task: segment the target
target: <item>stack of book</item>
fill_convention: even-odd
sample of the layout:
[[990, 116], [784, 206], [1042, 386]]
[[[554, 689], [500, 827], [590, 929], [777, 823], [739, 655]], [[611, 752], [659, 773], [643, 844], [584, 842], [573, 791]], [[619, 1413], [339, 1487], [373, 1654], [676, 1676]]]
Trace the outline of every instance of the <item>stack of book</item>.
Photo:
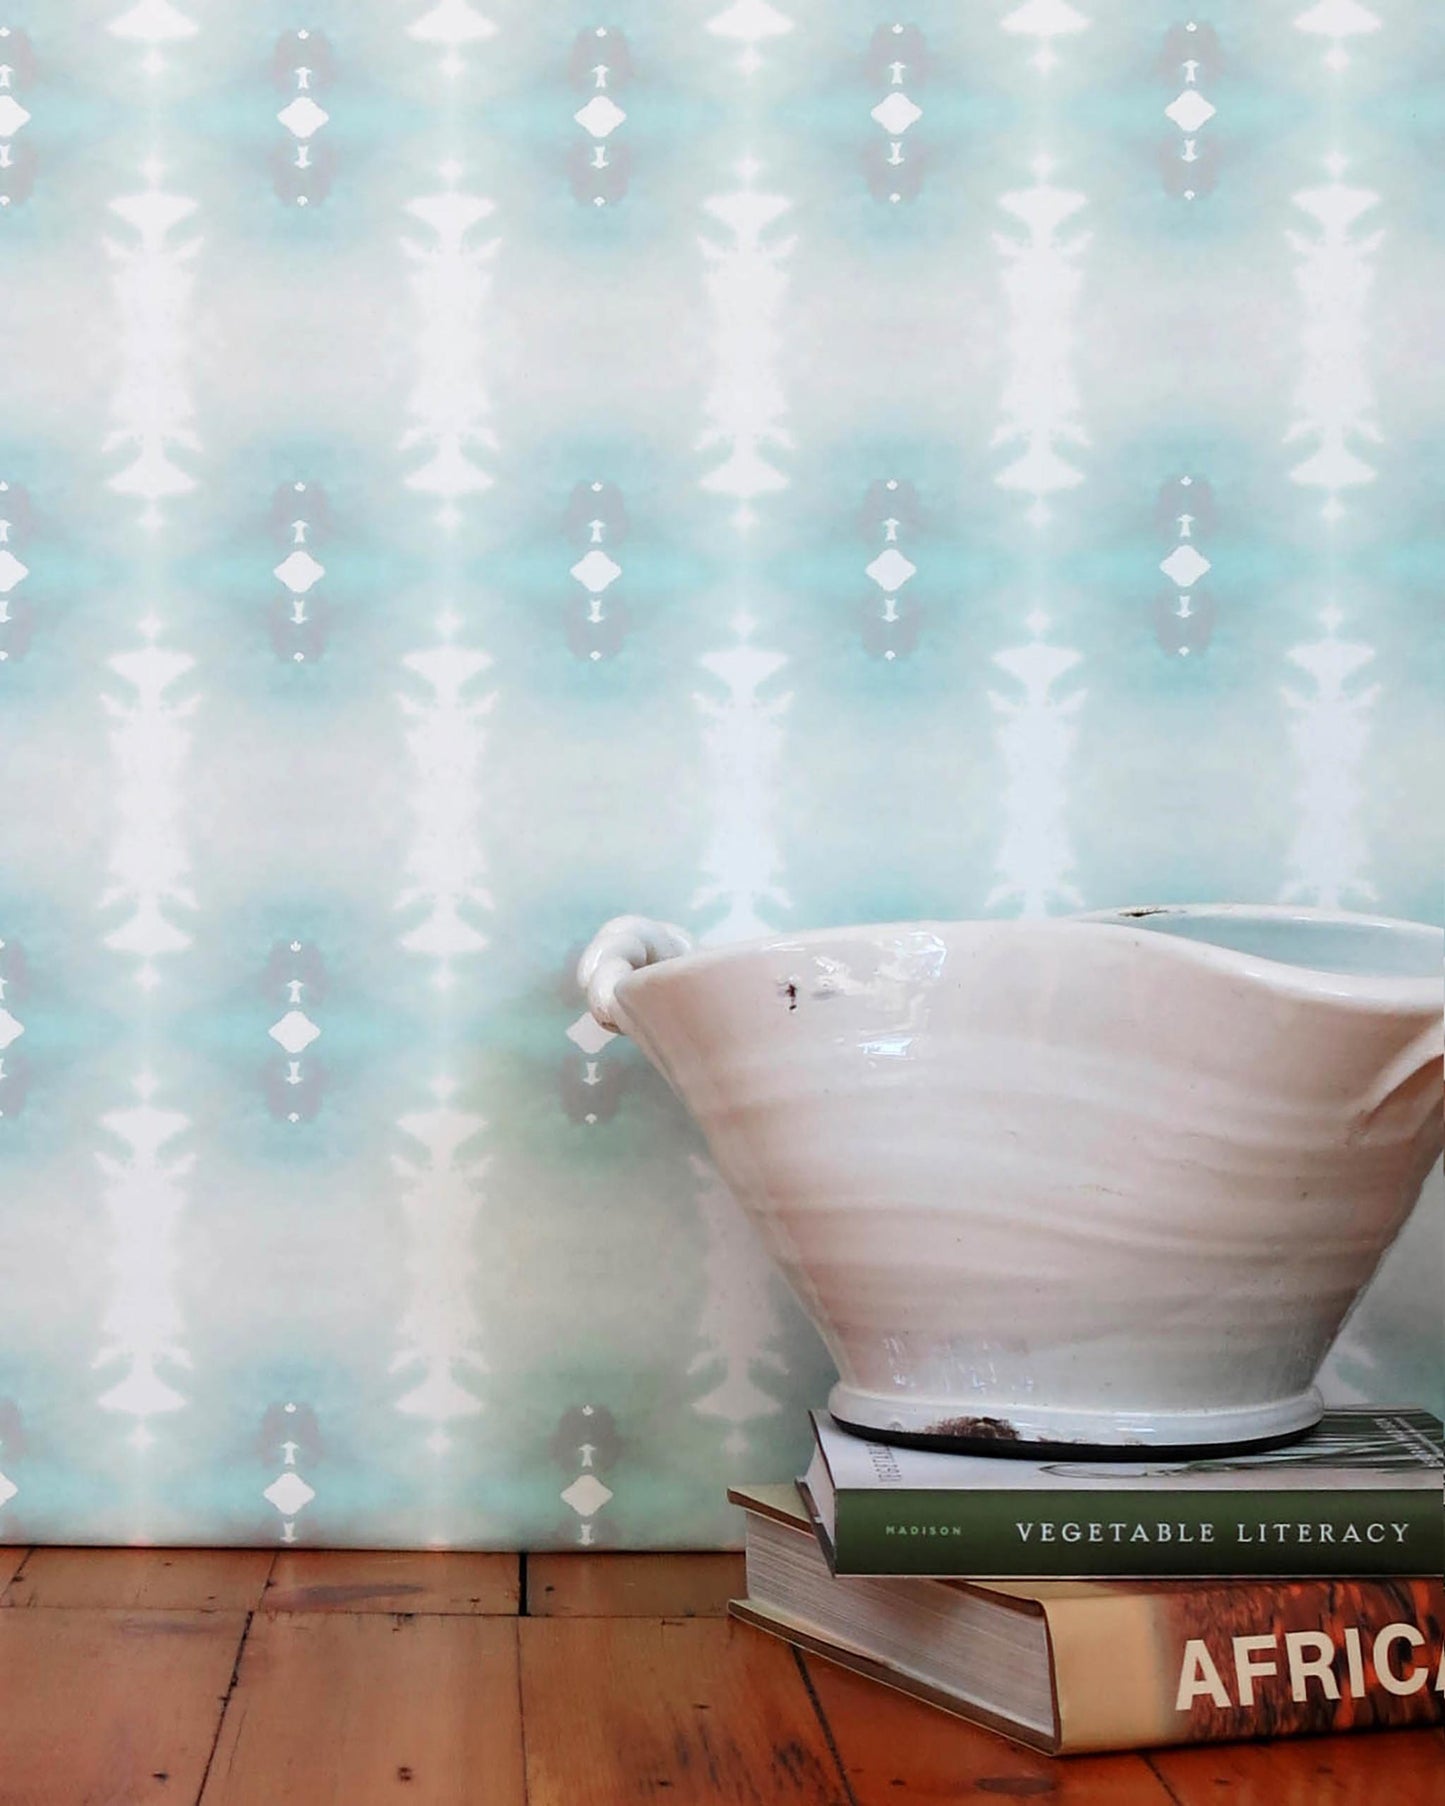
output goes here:
[[797, 1485], [736, 1488], [728, 1496], [746, 1511], [747, 1598], [732, 1602], [734, 1615], [822, 1656], [1049, 1753], [1113, 1750], [1218, 1739], [1445, 1723], [1445, 1484], [1440, 1421], [1421, 1411], [1330, 1410], [1316, 1429], [1282, 1450], [1227, 1457], [1129, 1462], [950, 1455], [865, 1441], [814, 1412], [815, 1455]]

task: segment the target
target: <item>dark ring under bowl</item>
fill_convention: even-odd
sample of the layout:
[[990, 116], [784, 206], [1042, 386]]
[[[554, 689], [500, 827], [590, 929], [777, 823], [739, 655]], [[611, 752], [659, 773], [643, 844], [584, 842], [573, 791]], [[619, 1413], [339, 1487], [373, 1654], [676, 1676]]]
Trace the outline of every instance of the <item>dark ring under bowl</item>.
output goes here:
[[1158, 1460], [1193, 1460], [1259, 1453], [1290, 1446], [1308, 1437], [1317, 1425], [1261, 1438], [1194, 1444], [1103, 1444], [1079, 1442], [1033, 1442], [1006, 1438], [956, 1436], [883, 1429], [851, 1423], [830, 1411], [829, 1415], [838, 1428], [861, 1440], [940, 1453], [975, 1455], [1024, 1460], [1094, 1460], [1130, 1463]]

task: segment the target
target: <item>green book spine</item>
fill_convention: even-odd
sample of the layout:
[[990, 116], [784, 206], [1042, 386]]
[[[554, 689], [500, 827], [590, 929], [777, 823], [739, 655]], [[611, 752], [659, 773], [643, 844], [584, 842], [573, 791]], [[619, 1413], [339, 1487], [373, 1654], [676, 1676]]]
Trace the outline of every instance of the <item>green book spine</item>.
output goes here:
[[835, 1562], [839, 1574], [960, 1576], [977, 1578], [1406, 1577], [1445, 1573], [1445, 1510], [1435, 1489], [1142, 1492], [1123, 1488], [1090, 1492], [898, 1490], [839, 1491], [836, 1500]]

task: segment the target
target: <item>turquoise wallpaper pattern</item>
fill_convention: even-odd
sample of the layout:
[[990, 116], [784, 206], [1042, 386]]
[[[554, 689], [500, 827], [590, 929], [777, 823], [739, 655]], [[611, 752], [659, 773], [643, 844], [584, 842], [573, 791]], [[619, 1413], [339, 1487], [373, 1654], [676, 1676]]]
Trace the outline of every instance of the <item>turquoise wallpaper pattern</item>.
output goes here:
[[[1438, 295], [1445, 18], [1424, 0], [912, 0], [902, 13], [844, 0], [2, 0], [0, 20], [0, 1539], [571, 1546], [712, 1544], [736, 1537], [724, 1484], [791, 1472], [828, 1367], [660, 1080], [585, 1015], [570, 970], [595, 926], [621, 909], [671, 916], [715, 942], [848, 919], [1026, 913], [1169, 899], [1295, 900], [1441, 919]], [[1331, 1370], [1339, 1394], [1441, 1399], [1439, 1192], [1350, 1329]]]

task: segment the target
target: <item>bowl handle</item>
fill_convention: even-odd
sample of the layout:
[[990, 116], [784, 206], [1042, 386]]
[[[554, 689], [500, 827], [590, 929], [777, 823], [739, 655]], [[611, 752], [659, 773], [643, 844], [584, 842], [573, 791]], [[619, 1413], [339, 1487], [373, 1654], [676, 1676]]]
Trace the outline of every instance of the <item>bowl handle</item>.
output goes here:
[[1422, 1093], [1438, 1126], [1440, 1073], [1442, 1057], [1442, 1024], [1438, 1017], [1428, 1022], [1373, 1080], [1354, 1134], [1360, 1133], [1398, 1101], [1405, 1100], [1409, 1108], [1407, 1096]]
[[616, 1013], [615, 989], [620, 980], [631, 972], [692, 951], [694, 943], [688, 933], [672, 925], [634, 915], [614, 917], [599, 930], [579, 961], [577, 976], [579, 984], [586, 990], [591, 1014], [601, 1026], [615, 1033], [626, 1032]]

